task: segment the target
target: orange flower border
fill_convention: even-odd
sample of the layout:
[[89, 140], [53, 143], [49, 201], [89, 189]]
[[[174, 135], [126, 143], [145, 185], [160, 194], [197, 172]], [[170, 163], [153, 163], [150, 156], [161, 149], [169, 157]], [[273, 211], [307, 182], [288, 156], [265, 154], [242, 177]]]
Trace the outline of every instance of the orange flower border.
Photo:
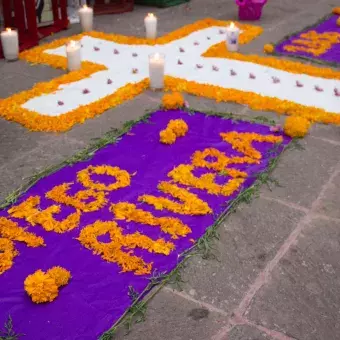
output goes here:
[[[6, 99], [0, 100], [0, 116], [8, 120], [17, 122], [33, 131], [61, 132], [69, 130], [75, 124], [82, 123], [87, 119], [92, 118], [140, 94], [149, 87], [149, 79], [145, 79], [135, 84], [128, 84], [120, 88], [114, 93], [99, 100], [56, 117], [41, 115], [36, 112], [25, 109], [21, 105], [30, 99], [43, 94], [47, 94], [56, 91], [60, 85], [80, 80], [87, 77], [96, 72], [107, 69], [104, 65], [96, 64], [89, 62], [83, 62], [81, 70], [69, 73], [48, 82], [38, 83], [31, 89], [14, 95]], [[278, 113], [304, 117], [313, 122], [340, 124], [340, 115], [311, 107], [271, 97], [265, 97], [251, 92], [247, 92], [210, 85], [191, 82], [178, 78], [166, 77], [165, 86], [167, 90], [183, 92], [213, 99], [217, 101], [233, 102], [244, 105], [248, 105], [251, 109], [265, 111], [273, 111]], [[33, 63], [40, 63], [63, 69], [67, 69], [67, 61], [65, 57], [46, 54], [44, 50], [56, 48], [63, 45], [71, 39], [78, 40], [86, 35], [96, 38], [127, 44], [145, 44], [149, 45], [164, 44], [183, 37], [197, 30], [213, 26], [226, 26], [228, 22], [208, 18], [183, 27], [165, 36], [152, 40], [98, 32], [89, 32], [70, 37], [57, 40], [51, 43], [36, 47], [20, 54], [20, 58]], [[245, 55], [238, 53], [231, 53], [222, 48], [223, 43], [212, 47], [202, 56], [209, 57], [218, 57], [251, 62], [287, 71], [293, 73], [301, 73], [331, 79], [340, 79], [340, 72], [295, 62], [268, 57], [253, 55]], [[237, 24], [245, 32], [240, 35], [240, 44], [246, 44], [262, 33], [262, 28], [250, 25]]]
[[[55, 117], [40, 114], [36, 112], [23, 108], [22, 105], [30, 99], [40, 95], [51, 93], [57, 90], [60, 85], [69, 83], [89, 77], [93, 73], [107, 69], [104, 65], [97, 64], [89, 62], [83, 62], [81, 70], [71, 72], [47, 82], [38, 83], [30, 90], [24, 91], [2, 100], [0, 98], [0, 116], [10, 121], [14, 121], [33, 131], [60, 132], [70, 130], [74, 124], [82, 123], [87, 119], [92, 118], [140, 94], [149, 87], [149, 79], [145, 79], [138, 83], [134, 84], [127, 84], [126, 86], [119, 88], [116, 92], [97, 101]], [[49, 49], [54, 49], [64, 45], [70, 40], [79, 40], [84, 36], [88, 36], [118, 43], [138, 45], [146, 45], [165, 44], [186, 36], [198, 30], [214, 26], [226, 26], [230, 22], [207, 18], [181, 28], [159, 38], [150, 40], [143, 38], [132, 37], [98, 32], [88, 32], [70, 37], [59, 39], [47, 44], [25, 51], [20, 54], [20, 58], [34, 64], [46, 64], [56, 68], [67, 69], [67, 59], [61, 56], [51, 55], [43, 52]], [[239, 27], [245, 32], [240, 35], [240, 44], [246, 44], [262, 33], [262, 28], [250, 25], [239, 24]]]
[[[303, 117], [307, 119], [311, 122], [317, 122], [327, 124], [331, 124], [340, 125], [340, 114], [328, 112], [323, 109], [301, 105], [291, 101], [283, 100], [273, 97], [267, 97], [251, 92], [242, 91], [234, 89], [222, 88], [218, 86], [203, 84], [198, 84], [192, 81], [187, 81], [183, 79], [166, 76], [166, 90], [179, 91], [183, 91], [196, 96], [201, 96], [216, 100], [218, 102], [232, 102], [243, 105], [246, 105], [250, 108], [256, 111], [268, 111], [275, 112], [280, 115], [284, 114]], [[323, 69], [319, 69], [321, 74]], [[256, 58], [262, 58], [257, 56], [256, 56]]]

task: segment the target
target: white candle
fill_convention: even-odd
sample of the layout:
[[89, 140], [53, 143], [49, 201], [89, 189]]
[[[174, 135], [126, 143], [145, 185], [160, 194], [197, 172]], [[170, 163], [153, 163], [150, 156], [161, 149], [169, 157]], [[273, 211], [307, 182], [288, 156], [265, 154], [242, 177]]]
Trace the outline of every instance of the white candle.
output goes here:
[[144, 21], [146, 33], [146, 38], [151, 39], [155, 39], [157, 35], [157, 18], [153, 13], [149, 13], [145, 18]]
[[228, 51], [234, 52], [238, 51], [239, 39], [240, 29], [232, 22], [229, 27], [227, 27], [226, 39], [226, 43]]
[[156, 54], [151, 54], [149, 57], [149, 69], [150, 85], [151, 89], [163, 89], [164, 87], [164, 71], [165, 57], [164, 55], [159, 53], [154, 53]]
[[93, 9], [87, 6], [88, 5], [84, 5], [78, 10], [80, 22], [82, 29], [83, 32], [92, 31], [93, 27]]
[[18, 59], [19, 49], [19, 47], [18, 32], [9, 28], [6, 28], [6, 30], [1, 32], [1, 38], [2, 48], [5, 59], [9, 61]]
[[69, 71], [79, 70], [81, 67], [81, 44], [78, 42], [74, 41], [70, 41], [66, 46], [67, 62]]

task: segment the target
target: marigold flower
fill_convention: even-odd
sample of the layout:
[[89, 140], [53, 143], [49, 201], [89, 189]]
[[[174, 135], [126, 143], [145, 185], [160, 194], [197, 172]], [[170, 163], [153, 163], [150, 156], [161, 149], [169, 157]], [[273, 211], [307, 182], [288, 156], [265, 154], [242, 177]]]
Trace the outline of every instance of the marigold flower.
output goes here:
[[55, 280], [56, 284], [58, 287], [67, 285], [71, 277], [71, 273], [67, 270], [66, 269], [59, 266], [54, 266], [56, 267], [53, 267], [47, 271], [47, 275], [48, 275]]
[[54, 279], [50, 276], [38, 269], [35, 273], [28, 276], [27, 277], [24, 282], [24, 288], [27, 293], [31, 298], [33, 302], [37, 303], [52, 302], [58, 295], [58, 287]]
[[180, 108], [184, 106], [184, 99], [180, 92], [174, 92], [173, 93], [167, 94], [164, 95], [162, 99], [162, 105], [164, 109], [176, 109]]
[[268, 54], [269, 54], [273, 53], [275, 49], [273, 45], [271, 44], [265, 44], [264, 47], [264, 52]]
[[174, 132], [170, 129], [166, 129], [161, 131], [160, 132], [160, 141], [164, 144], [173, 144], [176, 140], [176, 136]]
[[340, 26], [340, 17], [339, 17], [336, 22], [337, 26]]
[[184, 120], [180, 119], [175, 119], [177, 120], [170, 120], [170, 121], [167, 126], [167, 129], [171, 129], [175, 134], [178, 137], [185, 136], [188, 130], [188, 126]]
[[295, 117], [291, 116], [293, 117], [287, 117], [285, 121], [284, 128], [284, 130], [285, 134], [293, 138], [296, 137], [300, 138], [305, 136], [308, 132], [311, 122], [305, 118], [301, 117]]
[[340, 7], [335, 7], [334, 9], [333, 7], [332, 13], [338, 15], [340, 15]]
[[26, 277], [24, 284], [24, 288], [27, 293], [31, 298], [33, 302], [38, 303], [52, 302], [58, 295], [59, 291], [59, 287], [66, 285], [69, 281], [71, 277], [71, 273], [65, 269], [59, 266], [55, 266], [50, 269], [46, 273], [41, 270], [38, 270], [34, 273]]

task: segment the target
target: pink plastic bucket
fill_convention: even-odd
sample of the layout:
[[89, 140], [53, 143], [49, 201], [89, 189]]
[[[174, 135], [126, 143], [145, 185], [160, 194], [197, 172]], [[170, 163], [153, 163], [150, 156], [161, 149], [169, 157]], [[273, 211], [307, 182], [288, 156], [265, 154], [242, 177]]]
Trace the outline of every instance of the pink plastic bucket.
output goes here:
[[246, 1], [244, 5], [239, 5], [239, 19], [242, 20], [252, 21], [259, 20], [261, 17], [262, 13], [262, 9], [266, 2], [267, 1], [263, 1], [261, 2], [247, 2]]

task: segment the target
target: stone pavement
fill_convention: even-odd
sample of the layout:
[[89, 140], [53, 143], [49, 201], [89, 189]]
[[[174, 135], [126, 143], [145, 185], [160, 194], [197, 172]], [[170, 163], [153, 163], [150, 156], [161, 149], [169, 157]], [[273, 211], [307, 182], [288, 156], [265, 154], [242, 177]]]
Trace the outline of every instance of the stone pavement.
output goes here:
[[[148, 308], [146, 321], [134, 326], [131, 333], [125, 337], [121, 331], [114, 339], [141, 340], [262, 340], [267, 339], [340, 340], [340, 127], [314, 125], [309, 136], [302, 140], [303, 150], [290, 150], [285, 153], [273, 175], [279, 181], [281, 186], [270, 189], [263, 187], [259, 196], [248, 205], [242, 205], [219, 227], [220, 239], [215, 244], [217, 260], [193, 257], [182, 271], [184, 282], [181, 288], [167, 286], [153, 299]], [[49, 165], [55, 164], [86, 146], [93, 138], [98, 137], [113, 127], [119, 128], [124, 121], [136, 118], [144, 113], [144, 109], [150, 109], [158, 105], [161, 94], [146, 92], [135, 99], [84, 123], [63, 134], [29, 132], [17, 124], [0, 119], [0, 200], [25, 181], [25, 179]], [[158, 16], [160, 33], [165, 33], [202, 18], [211, 17], [218, 19], [237, 19], [237, 9], [233, 0], [192, 0], [191, 4], [165, 9], [152, 9], [138, 6], [134, 12], [117, 16], [104, 16], [96, 18], [95, 30], [143, 36], [143, 19], [146, 13], [152, 11]], [[275, 42], [285, 35], [311, 24], [340, 4], [334, 0], [269, 0], [262, 19], [259, 23], [266, 31], [249, 45], [243, 47], [241, 51], [262, 54], [263, 43]], [[0, 97], [6, 97], [16, 92], [30, 88], [36, 82], [49, 80], [64, 72], [40, 65], [30, 66], [26, 62], [7, 63], [0, 61]], [[243, 115], [263, 115], [277, 119], [274, 113], [253, 112], [246, 107], [232, 104], [218, 104], [207, 99], [185, 96], [193, 108], [232, 112]], [[79, 33], [79, 27], [75, 26], [56, 37]]]

